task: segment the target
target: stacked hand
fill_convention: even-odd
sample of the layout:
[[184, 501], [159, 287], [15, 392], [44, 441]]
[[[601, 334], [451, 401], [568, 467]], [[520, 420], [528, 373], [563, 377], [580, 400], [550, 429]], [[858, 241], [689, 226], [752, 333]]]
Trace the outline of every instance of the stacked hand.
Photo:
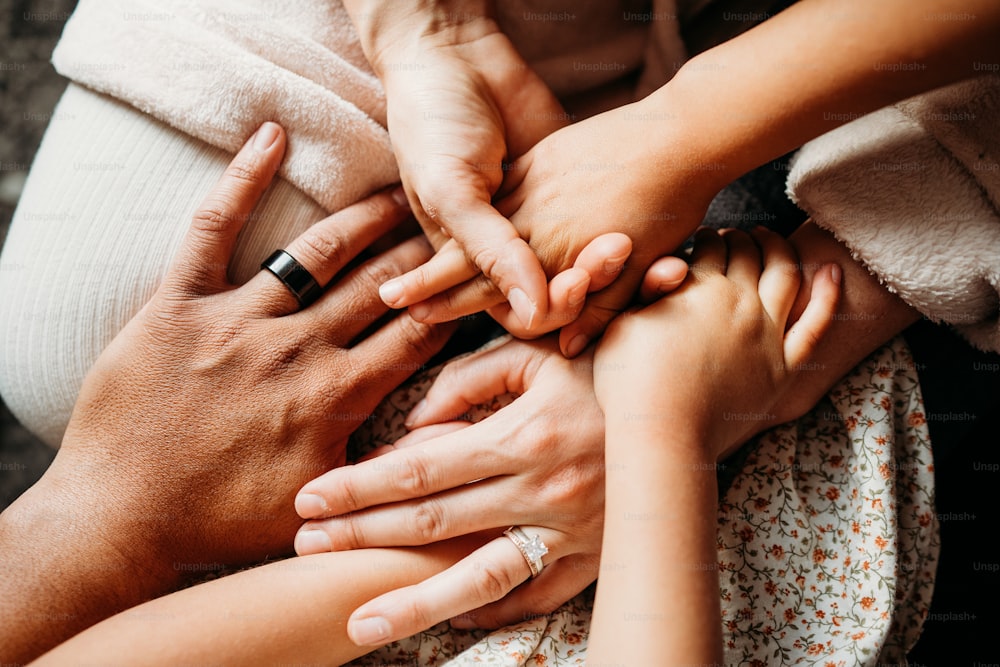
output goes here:
[[[508, 165], [549, 134], [566, 124], [566, 114], [540, 78], [530, 69], [492, 19], [484, 1], [453, 0], [412, 8], [401, 3], [351, 2], [366, 51], [386, 90], [389, 129], [404, 186], [416, 216], [435, 248], [445, 248], [436, 263], [425, 271], [383, 284], [380, 293], [386, 304], [398, 308], [410, 305], [483, 272], [488, 298], [466, 296], [442, 311], [440, 300], [413, 309], [412, 316], [421, 321], [439, 321], [497, 306], [489, 312], [511, 332], [523, 337], [534, 337], [573, 321], [583, 309], [587, 293], [602, 290], [617, 277], [632, 249], [631, 240], [610, 223], [574, 231], [572, 247], [553, 248], [553, 229], [536, 230], [538, 242], [529, 247], [530, 229], [525, 221], [511, 223], [505, 217], [513, 212], [509, 204], [498, 211], [493, 202]], [[568, 219], [557, 213], [546, 213], [550, 224], [559, 226]], [[589, 220], [590, 211], [568, 221], [572, 224]], [[506, 189], [513, 187], [508, 174]], [[544, 252], [541, 263], [535, 253]]]
[[[647, 101], [614, 110], [559, 130], [543, 139], [510, 168], [498, 193], [497, 210], [509, 218], [514, 230], [528, 242], [548, 275], [556, 275], [588, 255], [587, 244], [624, 233], [632, 242], [634, 252], [590, 251], [596, 259], [582, 261], [590, 273], [607, 277], [590, 285], [589, 292], [597, 292], [583, 308], [561, 313], [547, 313], [526, 324], [511, 321], [504, 296], [511, 302], [510, 293], [502, 287], [526, 274], [511, 265], [494, 265], [480, 276], [481, 261], [470, 262], [466, 233], [455, 233], [430, 262], [391, 282], [393, 298], [386, 301], [396, 307], [409, 305], [411, 314], [420, 321], [440, 322], [485, 309], [512, 332], [520, 336], [535, 335], [562, 327], [559, 346], [568, 357], [579, 354], [630, 301], [644, 274], [655, 260], [671, 253], [700, 222], [718, 186], [711, 165], [698, 165], [696, 158], [678, 151], [675, 162], [662, 165], [646, 135], [652, 131], [650, 116], [657, 119], [665, 112], [648, 110]], [[493, 219], [469, 222], [469, 228], [484, 236]], [[485, 241], [497, 252], [502, 248], [494, 239]]]

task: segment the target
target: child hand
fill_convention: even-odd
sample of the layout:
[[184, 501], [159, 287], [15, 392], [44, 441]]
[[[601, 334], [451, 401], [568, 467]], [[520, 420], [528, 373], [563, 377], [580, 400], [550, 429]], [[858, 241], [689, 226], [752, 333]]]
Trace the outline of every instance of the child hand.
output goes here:
[[688, 441], [702, 443], [712, 461], [722, 459], [753, 434], [774, 424], [776, 410], [799, 371], [817, 345], [830, 322], [839, 298], [840, 267], [830, 264], [817, 273], [807, 307], [798, 321], [786, 330], [787, 319], [799, 288], [800, 274], [794, 250], [782, 237], [760, 228], [749, 234], [729, 229], [721, 235], [706, 229], [699, 233], [689, 276], [680, 289], [650, 306], [619, 316], [609, 327], [599, 345], [595, 361], [595, 390], [608, 422], [632, 422], [631, 427], [658, 436], [664, 442], [680, 433], [691, 436]]
[[[618, 231], [630, 237], [635, 247], [627, 266], [624, 257], [605, 257], [601, 269], [613, 284], [591, 298], [576, 321], [570, 323], [540, 311], [529, 326], [511, 333], [537, 335], [564, 325], [559, 346], [568, 357], [578, 354], [630, 300], [651, 262], [673, 251], [700, 222], [711, 198], [721, 185], [710, 168], [697, 164], [697, 156], [686, 155], [677, 140], [676, 160], [664, 166], [648, 135], [653, 130], [642, 102], [608, 112], [562, 129], [543, 139], [511, 168], [500, 190], [497, 210], [508, 217], [516, 229], [537, 254], [549, 277], [572, 266], [585, 246], [599, 235]], [[458, 243], [452, 239], [427, 264], [390, 282], [399, 296], [390, 305], [397, 308], [420, 303], [410, 311], [413, 318], [427, 322], [445, 321], [503, 303], [501, 293], [469, 263]], [[508, 311], [505, 305], [498, 310], [501, 319]], [[659, 121], [657, 132], [670, 132]]]

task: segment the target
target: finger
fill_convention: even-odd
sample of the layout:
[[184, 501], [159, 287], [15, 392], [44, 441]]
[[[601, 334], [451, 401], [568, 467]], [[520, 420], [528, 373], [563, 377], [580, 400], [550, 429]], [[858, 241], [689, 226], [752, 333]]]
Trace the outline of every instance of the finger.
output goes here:
[[[549, 310], [539, 315], [535, 326], [527, 327], [509, 305], [503, 301], [498, 289], [483, 275], [450, 289], [411, 308], [411, 314], [420, 321], [431, 322], [447, 321], [485, 310], [508, 331], [519, 338], [533, 338], [555, 330], [575, 320], [583, 309], [587, 293], [603, 289], [617, 278], [632, 250], [632, 240], [625, 234], [609, 233], [597, 237], [582, 249], [572, 267], [556, 275], [548, 285]], [[587, 273], [587, 279], [580, 273]]]
[[[475, 274], [471, 279], [450, 288], [425, 300], [410, 306], [411, 316], [422, 322], [439, 322], [450, 321], [500, 305], [505, 305], [510, 311], [510, 304], [505, 301], [498, 288], [486, 277], [481, 274]], [[517, 320], [515, 326], [523, 331], [527, 329]]]
[[330, 392], [335, 395], [345, 384], [352, 387], [352, 413], [369, 414], [388, 393], [417, 371], [441, 349], [455, 330], [454, 324], [428, 325], [416, 322], [403, 312], [348, 349], [317, 359], [309, 369], [321, 389], [327, 385], [332, 385]]
[[461, 431], [444, 435], [417, 446], [400, 448], [374, 460], [334, 469], [304, 485], [296, 497], [295, 508], [301, 517], [307, 519], [337, 516], [375, 506], [421, 498], [464, 485], [475, 480], [512, 473], [510, 459], [498, 445], [496, 433], [484, 432], [474, 425]]
[[[462, 249], [454, 240], [450, 240], [441, 247], [428, 262], [400, 276], [386, 282], [379, 287], [378, 292], [384, 303], [392, 308], [403, 308], [425, 300], [450, 288], [465, 282], [478, 274], [476, 267], [470, 263]], [[446, 321], [453, 318], [442, 318], [436, 321]]]
[[[498, 213], [488, 201], [470, 201], [461, 206], [442, 207], [442, 225], [461, 246], [466, 255], [485, 276], [498, 288], [528, 331], [533, 329], [538, 314], [548, 311], [547, 276], [538, 258], [525, 240], [520, 237], [512, 224]], [[462, 221], [457, 226], [453, 221]]]
[[474, 353], [451, 362], [443, 368], [424, 397], [407, 416], [404, 422], [409, 429], [447, 420], [457, 419], [471, 408], [508, 393], [522, 393], [534, 370], [528, 367], [534, 348], [511, 341], [504, 344]]
[[285, 133], [277, 123], [267, 122], [247, 141], [196, 211], [189, 229], [166, 280], [165, 284], [187, 294], [199, 295], [218, 292], [228, 285], [226, 274], [238, 234], [276, 172], [285, 150]]
[[387, 313], [389, 309], [378, 296], [377, 287], [385, 281], [387, 277], [398, 275], [426, 261], [431, 255], [431, 249], [424, 236], [418, 236], [410, 239], [353, 269], [345, 276], [330, 286], [324, 294], [313, 306], [290, 316], [301, 321], [300, 330], [324, 332], [324, 339], [338, 347], [346, 347], [359, 335]]
[[695, 233], [694, 247], [691, 257], [690, 270], [701, 272], [725, 273], [726, 267], [727, 249], [725, 243], [716, 231], [708, 228], [701, 228]]
[[539, 576], [524, 583], [499, 600], [451, 619], [451, 626], [460, 629], [485, 628], [497, 628], [517, 623], [541, 615], [550, 614], [581, 592], [597, 578], [599, 566], [599, 555], [574, 554], [560, 559], [547, 567]]
[[760, 250], [748, 233], [734, 229], [725, 229], [720, 235], [727, 246], [726, 275], [733, 281], [756, 291], [762, 271]]
[[381, 446], [358, 458], [354, 463], [362, 463], [403, 448], [416, 445], [471, 426], [472, 422], [454, 421], [428, 425], [409, 432], [393, 443]]
[[757, 228], [750, 233], [762, 252], [762, 261], [764, 268], [759, 280], [758, 291], [762, 304], [772, 320], [784, 330], [789, 313], [795, 302], [801, 281], [801, 276], [798, 257], [793, 247], [779, 235], [764, 228]]
[[559, 339], [560, 349], [567, 358], [575, 357], [585, 349], [587, 345], [603, 332], [609, 322], [629, 304], [643, 276], [639, 270], [626, 268], [618, 280], [604, 290], [591, 296], [580, 315], [576, 320], [561, 329]]
[[597, 237], [585, 246], [578, 255], [572, 267], [556, 275], [549, 284], [549, 311], [542, 316], [542, 321], [532, 330], [527, 330], [511, 312], [509, 307], [502, 303], [487, 310], [490, 315], [508, 331], [519, 338], [533, 338], [567, 325], [576, 320], [584, 308], [587, 294], [604, 289], [619, 276], [632, 250], [631, 238], [621, 233], [608, 233]]
[[[411, 635], [444, 620], [458, 616], [469, 610], [481, 607], [503, 597], [530, 576], [530, 571], [522, 555], [509, 539], [501, 537], [486, 544], [450, 568], [418, 584], [385, 594], [363, 605], [352, 614], [348, 621], [347, 632], [352, 641], [359, 645], [376, 645]], [[544, 532], [531, 528], [532, 533]]]
[[831, 324], [841, 294], [841, 268], [834, 263], [822, 268], [814, 275], [810, 299], [804, 311], [798, 320], [786, 333], [784, 343], [785, 366], [794, 368], [800, 366], [808, 360], [815, 350], [824, 334]]
[[627, 235], [615, 232], [599, 236], [586, 245], [579, 253], [574, 263], [574, 267], [586, 271], [590, 277], [589, 291], [594, 292], [604, 289], [617, 279], [624, 267], [625, 263], [632, 251], [632, 241]]
[[639, 297], [641, 302], [648, 304], [673, 291], [683, 283], [688, 273], [688, 263], [679, 257], [665, 256], [655, 261], [646, 272], [640, 287]]
[[[407, 218], [410, 213], [405, 196], [400, 187], [378, 193], [346, 208], [316, 223], [288, 245], [285, 250], [309, 272], [320, 286], [325, 286], [345, 266], [370, 244]], [[243, 288], [262, 313], [274, 316], [287, 314], [302, 309], [297, 299], [284, 284], [268, 271], [261, 271]]]
[[486, 309], [487, 313], [510, 333], [516, 337], [523, 339], [533, 339], [559, 328], [575, 320], [584, 307], [590, 284], [590, 277], [586, 271], [574, 267], [557, 274], [549, 284], [549, 312], [543, 315], [534, 330], [527, 330], [513, 313], [509, 305], [503, 302]]
[[[344, 551], [366, 548], [397, 546], [415, 546], [429, 544], [489, 528], [502, 528], [523, 516], [526, 508], [512, 505], [509, 499], [509, 492], [496, 477], [488, 481], [476, 482], [476, 502], [470, 502], [466, 486], [408, 501], [382, 505], [325, 519], [310, 520], [303, 524], [295, 537], [294, 545], [297, 555], [303, 555], [331, 551]], [[384, 475], [393, 475], [399, 464], [398, 457], [387, 455], [370, 462], [368, 466]]]

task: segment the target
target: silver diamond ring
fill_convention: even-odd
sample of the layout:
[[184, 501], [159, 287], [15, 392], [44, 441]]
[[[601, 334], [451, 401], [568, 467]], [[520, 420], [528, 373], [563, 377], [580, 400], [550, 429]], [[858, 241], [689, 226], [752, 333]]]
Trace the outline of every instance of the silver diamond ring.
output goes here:
[[539, 575], [544, 567], [542, 560], [543, 556], [548, 553], [548, 549], [537, 535], [529, 538], [525, 532], [519, 526], [513, 526], [504, 531], [504, 535], [510, 539], [518, 549], [527, 562], [533, 578]]

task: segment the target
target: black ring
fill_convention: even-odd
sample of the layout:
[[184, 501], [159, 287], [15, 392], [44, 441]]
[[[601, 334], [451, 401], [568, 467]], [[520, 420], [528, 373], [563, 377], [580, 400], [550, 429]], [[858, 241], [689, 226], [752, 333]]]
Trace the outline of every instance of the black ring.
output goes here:
[[303, 308], [307, 307], [321, 295], [323, 290], [312, 275], [293, 257], [283, 249], [277, 250], [261, 264], [261, 268], [269, 271], [279, 279], [295, 297]]

